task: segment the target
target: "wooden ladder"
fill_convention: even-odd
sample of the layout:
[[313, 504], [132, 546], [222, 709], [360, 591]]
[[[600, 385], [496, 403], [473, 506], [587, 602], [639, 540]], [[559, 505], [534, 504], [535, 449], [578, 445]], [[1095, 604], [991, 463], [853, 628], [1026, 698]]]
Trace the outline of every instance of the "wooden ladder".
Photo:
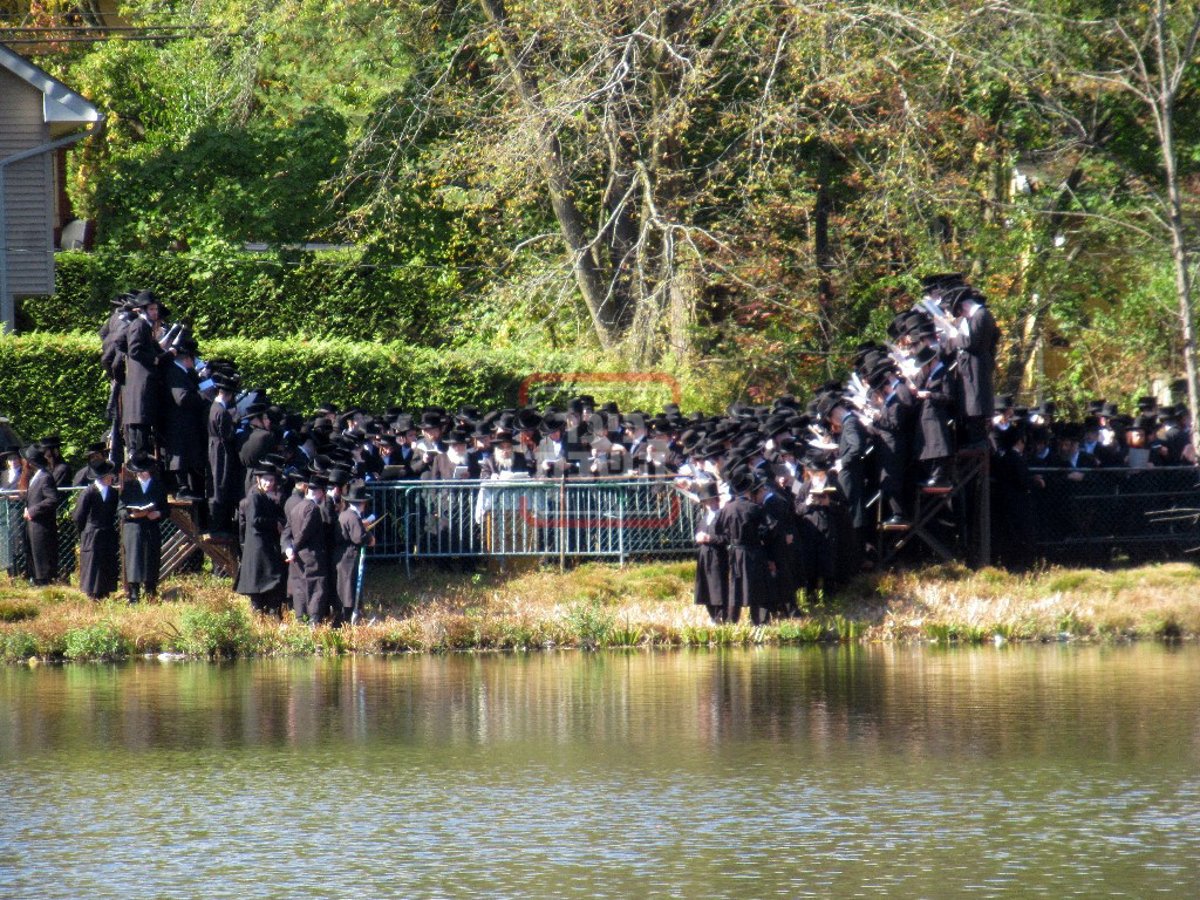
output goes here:
[[163, 542], [161, 560], [161, 577], [165, 577], [183, 570], [195, 557], [199, 551], [211, 560], [214, 574], [220, 577], [232, 577], [237, 569], [236, 545], [229, 539], [213, 539], [201, 535], [197, 521], [194, 502], [172, 499], [169, 503], [171, 520], [178, 528]]

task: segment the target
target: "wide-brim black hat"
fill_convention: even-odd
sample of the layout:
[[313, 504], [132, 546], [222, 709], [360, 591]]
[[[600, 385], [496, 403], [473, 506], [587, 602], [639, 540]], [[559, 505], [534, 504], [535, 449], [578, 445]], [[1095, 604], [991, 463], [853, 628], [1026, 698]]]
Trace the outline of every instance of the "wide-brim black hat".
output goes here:
[[831, 457], [827, 452], [814, 450], [805, 455], [802, 462], [804, 468], [811, 471], [828, 471], [832, 468], [833, 462]]
[[719, 498], [719, 487], [715, 481], [708, 480], [699, 482], [694, 485], [694, 492], [698, 500], [702, 501]]
[[921, 286], [923, 294], [934, 296], [953, 288], [966, 285], [965, 276], [961, 273], [939, 273], [925, 276], [921, 280]]
[[57, 434], [51, 434], [40, 439], [37, 443], [43, 450], [56, 449], [61, 449], [61, 437]]
[[370, 502], [372, 498], [368, 492], [365, 485], [361, 482], [356, 482], [351, 485], [347, 491], [343, 493], [343, 498], [346, 502], [351, 503]]
[[128, 460], [125, 465], [126, 470], [132, 473], [147, 472], [153, 471], [154, 462], [153, 458], [144, 453], [134, 453]]
[[733, 470], [729, 476], [729, 484], [731, 492], [736, 495], [749, 493], [757, 489], [761, 484], [748, 467], [740, 466]]
[[522, 409], [517, 414], [515, 420], [515, 426], [517, 430], [538, 430], [542, 423], [543, 417], [534, 410], [530, 409]]
[[937, 352], [931, 347], [926, 346], [921, 348], [913, 357], [913, 362], [919, 367], [923, 366], [931, 362], [937, 358]]
[[468, 444], [470, 440], [470, 433], [464, 429], [452, 429], [445, 437], [446, 443], [454, 444], [459, 443], [464, 444]]
[[153, 304], [162, 305], [155, 294], [149, 290], [140, 290], [133, 295], [129, 302], [132, 308], [141, 309]]
[[92, 481], [98, 480], [115, 472], [116, 468], [112, 463], [106, 460], [102, 460], [89, 465], [87, 469], [87, 478]]

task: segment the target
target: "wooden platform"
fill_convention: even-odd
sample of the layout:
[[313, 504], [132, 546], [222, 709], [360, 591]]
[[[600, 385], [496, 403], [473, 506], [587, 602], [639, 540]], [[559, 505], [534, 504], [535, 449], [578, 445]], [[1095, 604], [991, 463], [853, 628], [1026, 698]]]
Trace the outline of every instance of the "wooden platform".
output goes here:
[[202, 535], [199, 529], [196, 505], [199, 501], [188, 501], [171, 499], [170, 504], [170, 519], [178, 529], [163, 542], [161, 577], [166, 577], [184, 570], [201, 553], [212, 561], [213, 573], [221, 577], [233, 577], [238, 565], [236, 542], [231, 538], [218, 538]]

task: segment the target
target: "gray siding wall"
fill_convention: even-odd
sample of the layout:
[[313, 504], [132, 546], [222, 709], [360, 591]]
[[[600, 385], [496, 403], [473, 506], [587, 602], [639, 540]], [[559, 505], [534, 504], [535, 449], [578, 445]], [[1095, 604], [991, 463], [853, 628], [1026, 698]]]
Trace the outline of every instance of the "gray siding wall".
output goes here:
[[[5, 168], [5, 206], [7, 229], [9, 288], [14, 296], [53, 293], [53, 227], [52, 216], [54, 199], [51, 155], [45, 153]], [[43, 121], [41, 93], [4, 69], [0, 69], [0, 159], [50, 140], [48, 127]]]

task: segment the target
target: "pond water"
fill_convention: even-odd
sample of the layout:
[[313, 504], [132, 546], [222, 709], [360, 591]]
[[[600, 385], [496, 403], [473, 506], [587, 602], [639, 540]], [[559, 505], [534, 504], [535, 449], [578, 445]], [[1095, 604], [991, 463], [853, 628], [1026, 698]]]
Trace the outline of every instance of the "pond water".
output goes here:
[[248, 662], [221, 665], [171, 662], [0, 669], [0, 897], [728, 896], [1098, 896], [1195, 895], [1200, 884], [1200, 648], [1055, 646], [949, 650], [896, 647], [783, 648], [698, 652], [560, 653]]

